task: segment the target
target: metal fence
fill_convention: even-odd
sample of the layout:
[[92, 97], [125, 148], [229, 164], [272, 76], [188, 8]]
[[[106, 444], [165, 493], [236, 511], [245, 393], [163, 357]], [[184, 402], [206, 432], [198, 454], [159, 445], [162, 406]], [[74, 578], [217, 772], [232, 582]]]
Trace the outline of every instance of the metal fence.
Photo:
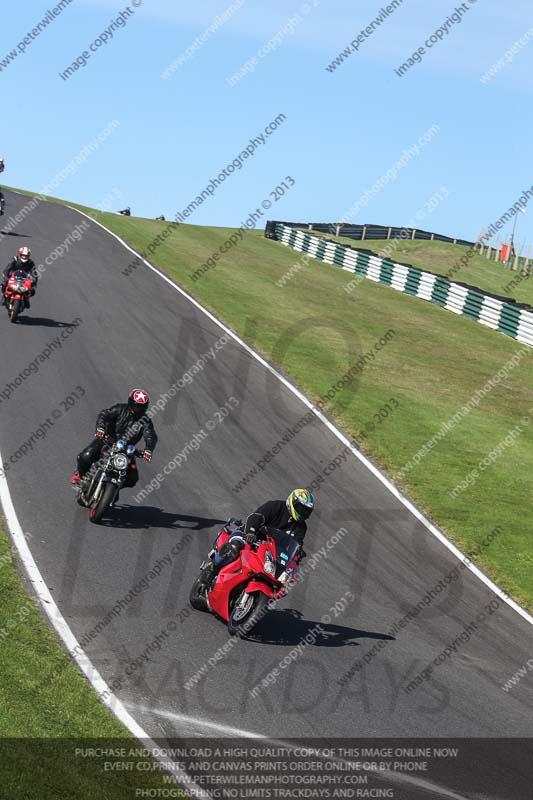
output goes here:
[[[510, 336], [533, 347], [533, 309], [529, 306], [461, 282], [451, 281], [444, 276], [378, 256], [370, 251], [333, 241], [278, 223], [274, 238], [282, 244], [323, 262], [331, 264], [355, 275], [355, 285], [365, 278], [388, 286], [393, 289], [433, 303], [454, 313], [466, 317], [506, 335]], [[351, 291], [353, 287], [349, 283], [345, 290]]]
[[265, 234], [267, 238], [276, 239], [276, 225], [282, 225], [307, 231], [339, 236], [361, 241], [368, 240], [379, 240], [398, 239], [413, 240], [417, 239], [424, 240], [432, 240], [470, 246], [475, 246], [473, 242], [415, 228], [376, 225], [372, 224], [363, 224], [359, 225], [342, 223], [307, 223], [272, 221], [266, 223]]

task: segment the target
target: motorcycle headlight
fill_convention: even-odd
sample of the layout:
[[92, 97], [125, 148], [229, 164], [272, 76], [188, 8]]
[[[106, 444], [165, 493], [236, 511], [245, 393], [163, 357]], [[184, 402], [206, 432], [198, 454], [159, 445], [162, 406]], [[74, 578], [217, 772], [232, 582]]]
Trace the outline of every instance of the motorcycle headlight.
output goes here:
[[119, 453], [114, 456], [113, 460], [113, 464], [116, 469], [121, 471], [126, 469], [128, 465], [128, 458], [123, 454]]
[[267, 551], [263, 567], [265, 572], [270, 575], [275, 575], [275, 563], [274, 559], [271, 554]]

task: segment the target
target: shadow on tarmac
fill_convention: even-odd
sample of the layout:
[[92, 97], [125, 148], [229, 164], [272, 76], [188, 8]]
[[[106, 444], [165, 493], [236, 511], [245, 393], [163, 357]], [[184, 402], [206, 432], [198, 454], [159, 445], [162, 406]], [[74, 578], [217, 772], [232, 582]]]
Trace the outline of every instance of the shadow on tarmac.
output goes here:
[[293, 646], [301, 643], [310, 633], [313, 639], [308, 643], [314, 647], [331, 647], [360, 646], [356, 639], [368, 639], [391, 640], [395, 638], [387, 634], [356, 629], [329, 623], [323, 623], [303, 619], [303, 613], [294, 609], [278, 609], [268, 612], [246, 639], [263, 644]]

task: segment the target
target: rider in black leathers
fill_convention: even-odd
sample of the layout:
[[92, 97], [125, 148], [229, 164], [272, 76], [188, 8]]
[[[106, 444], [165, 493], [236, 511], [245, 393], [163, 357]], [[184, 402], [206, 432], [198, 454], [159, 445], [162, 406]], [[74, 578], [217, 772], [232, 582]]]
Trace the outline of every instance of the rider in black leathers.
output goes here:
[[223, 567], [238, 557], [245, 543], [251, 544], [255, 543], [262, 538], [262, 531], [266, 528], [273, 528], [284, 531], [293, 536], [301, 546], [297, 559], [299, 563], [305, 556], [303, 543], [307, 530], [307, 524], [305, 520], [309, 518], [314, 508], [314, 497], [307, 489], [298, 489], [291, 492], [286, 501], [282, 500], [271, 500], [263, 504], [254, 512], [248, 516], [243, 526], [242, 521], [235, 518], [230, 519], [225, 528], [217, 538], [214, 549], [212, 569], [205, 572], [205, 579], [209, 580]]
[[[34, 261], [30, 258], [31, 252], [28, 247], [21, 247], [18, 251], [17, 255], [13, 258], [5, 268], [2, 273], [3, 277], [0, 287], [1, 299], [1, 304], [5, 306], [5, 292], [10, 275], [14, 272], [19, 270], [27, 273], [32, 283], [31, 297], [34, 297], [38, 281], [38, 275]], [[29, 309], [30, 305], [29, 298], [25, 297], [25, 307]]]
[[[134, 445], [144, 436], [146, 448], [143, 455], [144, 460], [150, 462], [156, 445], [158, 438], [151, 420], [146, 414], [149, 407], [149, 397], [145, 391], [136, 389], [131, 391], [127, 403], [116, 404], [110, 408], [102, 410], [97, 417], [95, 437], [83, 451], [77, 457], [78, 468], [71, 477], [71, 483], [76, 487], [87, 474], [91, 467], [99, 458], [106, 439], [114, 442], [122, 438], [126, 443]], [[134, 458], [126, 474], [125, 488], [132, 488], [138, 482], [138, 471]]]

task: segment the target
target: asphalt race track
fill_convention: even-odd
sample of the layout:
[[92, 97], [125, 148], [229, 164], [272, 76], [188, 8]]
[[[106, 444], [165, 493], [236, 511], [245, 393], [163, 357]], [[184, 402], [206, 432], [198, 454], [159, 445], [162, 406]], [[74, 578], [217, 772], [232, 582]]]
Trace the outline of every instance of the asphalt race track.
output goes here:
[[[507, 693], [500, 688], [531, 656], [531, 626], [503, 602], [419, 687], [407, 694], [402, 688], [465, 629], [496, 596], [468, 570], [392, 638], [386, 632], [457, 564], [455, 557], [352, 455], [316, 491], [318, 504], [305, 545], [309, 555], [320, 549], [341, 528], [348, 530], [261, 626], [252, 641], [239, 641], [188, 691], [183, 685], [229, 640], [226, 626], [210, 614], [187, 613], [189, 588], [220, 524], [232, 515], [243, 516], [265, 499], [285, 496], [292, 487], [308, 485], [345, 447], [315, 418], [237, 495], [231, 488], [307, 411], [301, 401], [231, 339], [153, 419], [160, 439], [152, 464], [140, 463], [141, 478], [135, 491], [124, 491], [112, 521], [95, 527], [77, 505], [68, 481], [79, 449], [92, 438], [98, 409], [125, 399], [132, 386], [147, 387], [154, 402], [219, 340], [224, 331], [144, 265], [126, 277], [120, 272], [133, 260], [130, 252], [93, 222], [67, 256], [54, 262], [43, 275], [31, 309], [13, 326], [0, 308], [3, 359], [0, 386], [0, 446], [15, 507], [35, 559], [61, 611], [80, 641], [160, 562], [161, 572], [86, 644], [87, 654], [106, 680], [121, 683], [116, 695], [151, 736], [229, 736], [256, 734], [277, 739], [310, 736], [526, 737], [531, 734], [532, 681], [525, 679]], [[60, 205], [43, 203], [0, 243], [2, 266], [25, 243], [38, 264], [86, 218]], [[133, 497], [208, 423], [212, 427], [197, 449], [138, 505]], [[272, 685], [252, 697], [250, 692], [328, 614], [331, 619]], [[4, 400], [1, 393], [57, 336], [62, 344]], [[50, 416], [54, 423], [24, 456], [18, 449]], [[6, 191], [6, 213], [0, 224], [24, 205], [26, 197]], [[341, 678], [381, 640], [383, 648], [341, 685]], [[231, 396], [240, 404], [222, 421], [216, 421]], [[332, 609], [344, 596], [346, 608], [337, 617]], [[169, 562], [168, 553], [183, 540], [180, 554]], [[162, 630], [159, 650], [149, 647]], [[65, 327], [75, 319], [81, 320], [74, 329]]]

